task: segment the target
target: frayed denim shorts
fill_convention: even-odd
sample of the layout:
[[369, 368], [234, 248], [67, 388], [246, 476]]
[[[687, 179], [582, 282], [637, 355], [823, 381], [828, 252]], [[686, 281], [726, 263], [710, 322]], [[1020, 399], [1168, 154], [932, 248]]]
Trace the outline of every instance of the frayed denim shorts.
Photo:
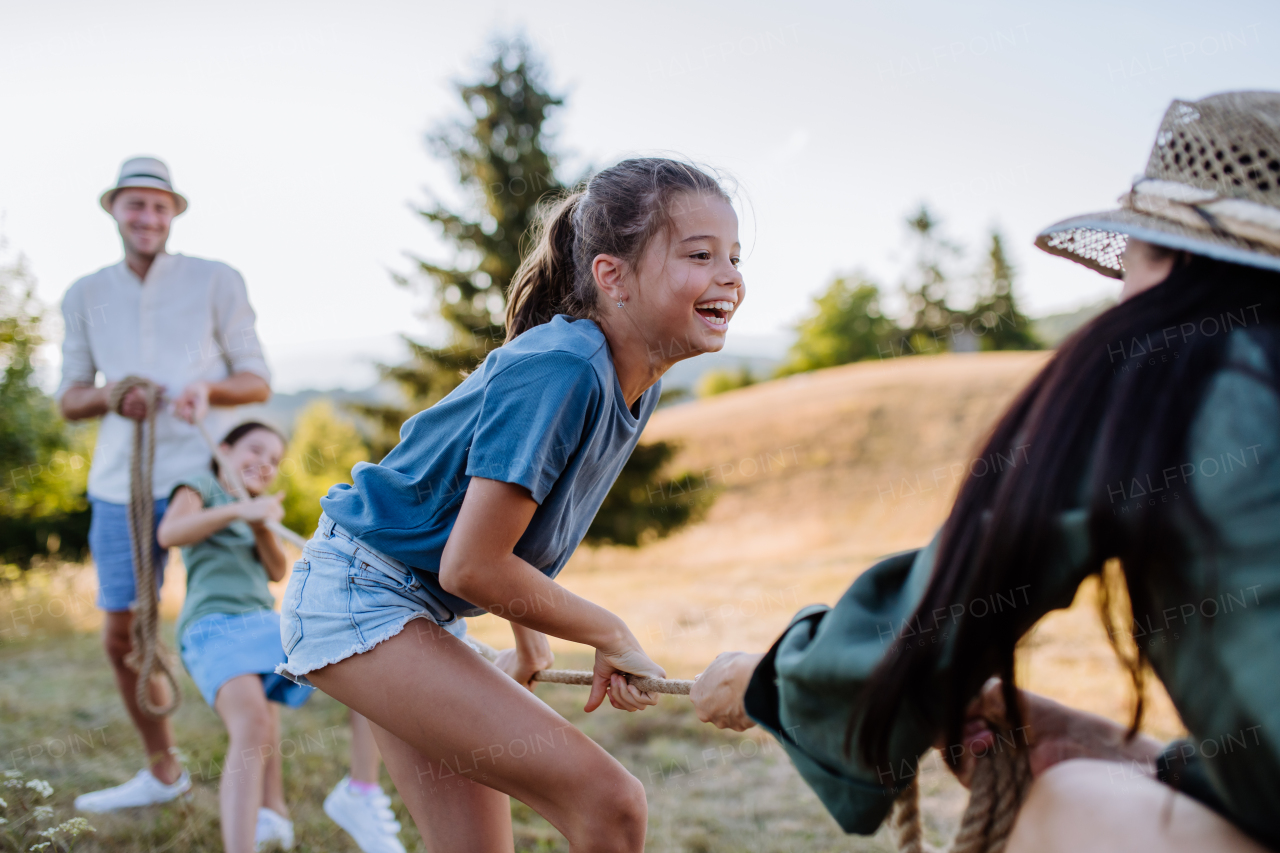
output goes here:
[[310, 685], [305, 674], [367, 651], [401, 632], [410, 620], [428, 619], [461, 639], [466, 635], [465, 621], [428, 592], [406, 564], [366, 547], [324, 513], [314, 536], [307, 542], [301, 559], [295, 564], [282, 604], [280, 629], [282, 645], [288, 659], [274, 670], [299, 684]]

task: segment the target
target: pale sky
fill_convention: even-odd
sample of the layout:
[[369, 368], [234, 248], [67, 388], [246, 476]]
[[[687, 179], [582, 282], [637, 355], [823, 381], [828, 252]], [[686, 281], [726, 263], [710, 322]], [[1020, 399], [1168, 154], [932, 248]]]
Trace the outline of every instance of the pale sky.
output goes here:
[[1019, 272], [1019, 295], [1032, 315], [1075, 307], [1116, 291], [1115, 283], [1031, 247], [1036, 230], [1066, 216], [1109, 208], [1144, 166], [1159, 120], [1171, 98], [1194, 99], [1228, 89], [1280, 88], [1280, 6], [1267, 2], [1135, 2], [1015, 3], [755, 2], [610, 4], [529, 2], [227, 2], [211, 5], [131, 2], [0, 3], [0, 78], [3, 82], [4, 130], [0, 137], [0, 233], [31, 262], [43, 300], [55, 306], [72, 280], [121, 258], [114, 224], [95, 202], [129, 155], [164, 157], [192, 207], [174, 223], [169, 250], [226, 261], [244, 273], [280, 391], [368, 384], [370, 357], [397, 358], [396, 332], [425, 333], [427, 300], [394, 285], [387, 272], [411, 269], [406, 252], [447, 260], [449, 248], [409, 211], [430, 188], [456, 199], [448, 166], [432, 159], [421, 142], [425, 130], [460, 113], [452, 82], [473, 77], [491, 35], [523, 30], [547, 64], [553, 89], [568, 97], [554, 124], [570, 175], [638, 153], [670, 152], [727, 170], [739, 182], [748, 297], [730, 330], [730, 344], [749, 350], [786, 332], [834, 275], [862, 267], [891, 288], [903, 258], [903, 217], [926, 199], [975, 263], [992, 225], [1002, 228]]

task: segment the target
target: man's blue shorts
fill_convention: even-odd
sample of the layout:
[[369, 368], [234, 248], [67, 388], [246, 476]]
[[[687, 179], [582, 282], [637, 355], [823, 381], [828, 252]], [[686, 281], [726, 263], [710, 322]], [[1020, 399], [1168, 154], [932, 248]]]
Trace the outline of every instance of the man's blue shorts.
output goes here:
[[[135, 579], [128, 523], [128, 506], [103, 501], [90, 497], [91, 519], [88, 537], [90, 550], [97, 570], [99, 589], [97, 605], [100, 609], [111, 612], [127, 611], [135, 598]], [[157, 592], [162, 584], [168, 552], [156, 542], [154, 529], [150, 540], [153, 548]], [[156, 499], [155, 504], [155, 524], [157, 528], [168, 504], [168, 499]]]

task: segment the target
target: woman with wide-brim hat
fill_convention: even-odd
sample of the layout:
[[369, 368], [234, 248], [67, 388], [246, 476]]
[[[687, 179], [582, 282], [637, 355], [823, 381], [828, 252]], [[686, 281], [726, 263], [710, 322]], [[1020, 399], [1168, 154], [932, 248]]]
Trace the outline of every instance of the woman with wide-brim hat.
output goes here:
[[[1145, 170], [1114, 211], [1073, 218], [1044, 229], [1036, 245], [1124, 281], [1120, 302], [1071, 337], [1003, 415], [979, 456], [1026, 448], [1025, 460], [963, 482], [949, 518], [928, 547], [888, 558], [862, 574], [835, 607], [803, 610], [767, 654], [724, 654], [697, 680], [692, 697], [702, 719], [740, 730], [755, 721], [777, 736], [804, 777], [847, 832], [873, 833], [917, 771], [918, 757], [935, 744], [966, 783], [978, 757], [1011, 742], [1026, 745], [1033, 779], [1006, 850], [1280, 850], [1280, 291], [1280, 92], [1242, 92], [1171, 104]], [[1165, 685], [1189, 736], [1166, 746], [1108, 721], [1014, 689], [1014, 646], [1045, 612], [1070, 605], [1079, 584], [1093, 574], [1126, 586], [1133, 614], [1103, 616], [1136, 684], [1147, 665]]]

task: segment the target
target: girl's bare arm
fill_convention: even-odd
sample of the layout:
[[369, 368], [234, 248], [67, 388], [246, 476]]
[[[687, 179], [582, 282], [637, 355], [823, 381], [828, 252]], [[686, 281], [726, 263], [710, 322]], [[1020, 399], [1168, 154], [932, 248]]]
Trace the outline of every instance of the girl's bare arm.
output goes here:
[[619, 617], [599, 606], [572, 593], [512, 552], [538, 506], [522, 486], [473, 477], [442, 556], [439, 581], [446, 590], [524, 628], [597, 648], [596, 681], [587, 705], [590, 711], [604, 698], [607, 685], [613, 700], [613, 675], [624, 673], [661, 677], [666, 673], [645, 655], [635, 637]]
[[240, 518], [241, 514], [234, 503], [205, 509], [199, 492], [183, 485], [175, 491], [157, 531], [157, 542], [164, 548], [194, 544], [207, 538]]
[[250, 524], [255, 540], [258, 557], [271, 581], [278, 582], [284, 578], [288, 567], [288, 558], [274, 533], [266, 527], [265, 523], [258, 522]]

